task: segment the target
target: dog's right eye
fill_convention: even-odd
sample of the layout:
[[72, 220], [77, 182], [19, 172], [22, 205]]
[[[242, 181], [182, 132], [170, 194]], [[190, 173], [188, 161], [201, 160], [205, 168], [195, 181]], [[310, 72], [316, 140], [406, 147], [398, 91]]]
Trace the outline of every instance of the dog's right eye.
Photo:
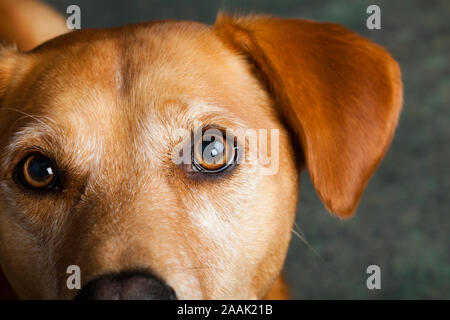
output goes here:
[[209, 128], [204, 130], [201, 137], [193, 144], [193, 153], [192, 157], [194, 169], [198, 172], [208, 173], [209, 174], [222, 172], [233, 165], [236, 159], [236, 147], [233, 143], [235, 141], [227, 141], [225, 134], [221, 130], [213, 128], [214, 129]]
[[19, 164], [17, 168], [17, 173], [20, 179], [19, 179], [22, 185], [29, 189], [35, 190], [39, 190], [50, 189], [55, 187], [57, 178], [56, 173], [56, 168], [48, 158], [43, 155], [39, 153], [34, 153], [24, 158]]

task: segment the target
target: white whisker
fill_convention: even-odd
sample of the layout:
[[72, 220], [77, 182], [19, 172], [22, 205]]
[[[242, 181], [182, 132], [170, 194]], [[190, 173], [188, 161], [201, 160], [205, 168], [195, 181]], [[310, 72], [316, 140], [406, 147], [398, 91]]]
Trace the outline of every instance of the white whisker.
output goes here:
[[[292, 231], [292, 233], [298, 237], [301, 241], [305, 243], [310, 250], [319, 258], [323, 261], [323, 259], [321, 255], [316, 251], [306, 239], [302, 232], [301, 231], [300, 227], [298, 226], [296, 222], [294, 222], [294, 227]], [[297, 228], [298, 230], [298, 231], [294, 229]]]

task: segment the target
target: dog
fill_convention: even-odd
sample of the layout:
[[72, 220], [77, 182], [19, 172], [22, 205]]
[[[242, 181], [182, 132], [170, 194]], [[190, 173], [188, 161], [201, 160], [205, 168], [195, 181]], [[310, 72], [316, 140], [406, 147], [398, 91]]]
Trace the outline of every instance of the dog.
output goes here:
[[[238, 16], [219, 14], [214, 25], [184, 21], [158, 21], [105, 29], [86, 29], [68, 32], [63, 19], [49, 7], [32, 0], [11, 1], [0, 0], [0, 37], [17, 45], [3, 47], [0, 54], [0, 262], [6, 281], [20, 299], [288, 299], [290, 294], [281, 274], [293, 228], [299, 189], [299, 174], [306, 169], [323, 204], [332, 213], [343, 219], [351, 217], [371, 176], [385, 154], [392, 140], [402, 106], [402, 83], [399, 65], [384, 48], [337, 24], [259, 15]], [[277, 132], [277, 138], [267, 139], [269, 148], [277, 142], [278, 165], [272, 174], [262, 174], [260, 165], [239, 160], [238, 152], [257, 159], [260, 151], [246, 147], [247, 137], [234, 136], [229, 145], [222, 132], [253, 129]], [[81, 290], [72, 290], [67, 287], [68, 266], [78, 266], [81, 273]], [[201, 143], [189, 142], [190, 152], [178, 152], [195, 134], [199, 123]], [[209, 162], [195, 156], [207, 149], [212, 156], [220, 154], [222, 160]], [[175, 163], [173, 152], [193, 161]], [[204, 128], [212, 130], [208, 141]]]

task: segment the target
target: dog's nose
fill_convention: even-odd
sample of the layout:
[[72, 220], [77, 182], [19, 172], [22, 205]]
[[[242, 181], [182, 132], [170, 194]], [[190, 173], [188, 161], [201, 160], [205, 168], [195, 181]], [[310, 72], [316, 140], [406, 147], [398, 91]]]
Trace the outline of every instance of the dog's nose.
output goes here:
[[177, 300], [174, 290], [157, 277], [145, 272], [121, 272], [114, 274], [109, 274], [90, 281], [83, 286], [74, 299], [81, 300]]

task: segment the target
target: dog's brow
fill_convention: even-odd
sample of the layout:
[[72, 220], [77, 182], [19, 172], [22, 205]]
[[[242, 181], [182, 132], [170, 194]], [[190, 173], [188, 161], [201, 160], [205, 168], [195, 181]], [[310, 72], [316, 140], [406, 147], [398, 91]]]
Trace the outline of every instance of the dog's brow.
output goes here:
[[55, 146], [55, 144], [59, 144], [58, 140], [58, 132], [52, 129], [46, 124], [44, 125], [39, 123], [20, 128], [21, 129], [13, 133], [9, 144], [7, 145], [6, 150], [9, 152], [13, 152], [19, 149], [23, 149], [28, 148], [32, 146], [41, 145]]
[[[62, 119], [58, 121], [47, 117], [41, 117], [12, 133], [11, 139], [5, 150], [6, 157], [2, 160], [3, 167], [8, 167], [14, 162], [16, 155], [28, 149], [37, 149], [44, 150], [46, 155], [64, 163], [71, 168], [78, 168], [81, 162], [86, 170], [99, 165], [105, 147], [103, 139], [96, 130], [94, 130], [78, 117], [74, 117], [66, 113], [64, 121], [68, 120], [67, 124], [63, 126]], [[173, 134], [176, 129], [184, 128], [191, 131], [200, 126], [209, 125], [216, 125], [226, 128], [238, 129], [246, 127], [244, 121], [231, 112], [227, 107], [218, 103], [205, 102], [197, 100], [179, 101], [166, 101], [162, 112], [149, 111], [145, 120], [136, 118], [136, 127], [139, 128], [137, 136], [139, 137], [131, 147], [141, 151], [140, 154], [146, 158], [151, 155], [153, 160], [165, 155], [163, 154], [155, 154], [155, 150], [163, 150], [156, 145], [167, 146], [167, 135]], [[112, 130], [116, 135], [121, 133]], [[163, 132], [167, 133], [161, 136]]]
[[188, 105], [186, 113], [192, 120], [205, 122], [221, 124], [222, 123], [226, 124], [228, 123], [237, 128], [244, 128], [246, 127], [244, 123], [240, 118], [235, 115], [227, 108], [218, 104], [209, 103], [200, 101], [191, 101]]
[[[139, 119], [137, 124], [141, 129], [141, 135], [148, 136], [145, 132], [160, 133], [169, 132], [179, 129], [183, 129], [192, 130], [201, 126], [214, 124], [226, 128], [246, 128], [244, 121], [231, 112], [227, 107], [211, 103], [196, 101], [167, 101], [162, 103], [164, 112], [156, 112], [150, 111], [147, 115], [145, 120]], [[161, 137], [157, 138], [162, 141], [165, 140]]]
[[8, 168], [16, 159], [17, 155], [23, 154], [30, 150], [40, 150], [48, 156], [66, 163], [73, 163], [75, 159], [82, 158], [87, 162], [92, 156], [91, 148], [96, 148], [91, 145], [82, 139], [83, 137], [87, 138], [86, 135], [80, 135], [74, 139], [68, 140], [66, 131], [62, 127], [54, 125], [51, 121], [42, 121], [22, 127], [11, 135], [11, 140], [5, 148], [5, 156], [1, 163], [3, 168]]
[[10, 167], [12, 163], [14, 163], [18, 154], [22, 154], [29, 150], [39, 150], [46, 153], [52, 153], [52, 149], [56, 150], [59, 142], [51, 137], [54, 135], [48, 133], [49, 131], [46, 125], [37, 124], [32, 126], [24, 127], [12, 134], [10, 142], [5, 146], [4, 155], [0, 161], [1, 169], [5, 170]]

